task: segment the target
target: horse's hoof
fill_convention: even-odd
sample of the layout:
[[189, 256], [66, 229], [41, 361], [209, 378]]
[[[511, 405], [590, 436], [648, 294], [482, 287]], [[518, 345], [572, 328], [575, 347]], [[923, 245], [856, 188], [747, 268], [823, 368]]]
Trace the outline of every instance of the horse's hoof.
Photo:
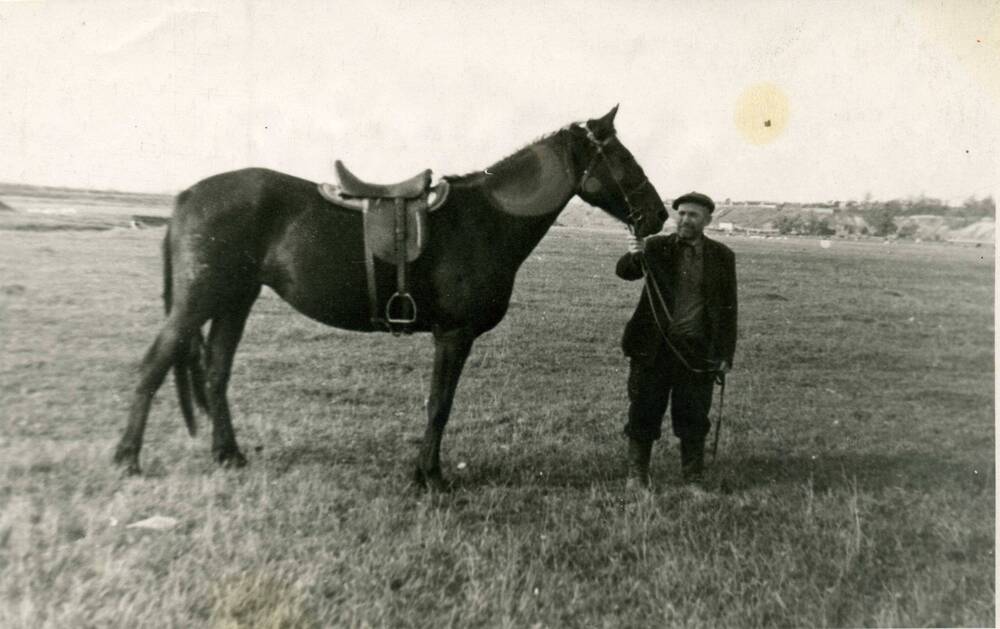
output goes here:
[[127, 478], [136, 477], [141, 475], [141, 469], [138, 463], [129, 463], [129, 464], [121, 466], [121, 473], [122, 477]]
[[430, 471], [426, 471], [418, 467], [415, 472], [414, 479], [415, 483], [420, 487], [434, 493], [447, 493], [453, 490], [452, 483], [444, 479], [439, 469]]
[[115, 466], [121, 469], [122, 475], [126, 477], [136, 476], [141, 474], [141, 469], [138, 462], [138, 454], [125, 449], [118, 448], [112, 459]]
[[243, 454], [237, 449], [232, 449], [228, 450], [220, 450], [215, 452], [215, 457], [217, 462], [221, 467], [235, 469], [242, 468], [247, 465], [247, 461]]

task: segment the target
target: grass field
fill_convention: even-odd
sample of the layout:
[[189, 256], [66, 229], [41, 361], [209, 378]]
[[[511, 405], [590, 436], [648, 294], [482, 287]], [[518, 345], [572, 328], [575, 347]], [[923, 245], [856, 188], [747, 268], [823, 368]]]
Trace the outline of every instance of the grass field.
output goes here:
[[[240, 349], [231, 392], [237, 435], [251, 465], [240, 471], [216, 470], [209, 460], [209, 429], [189, 440], [170, 386], [164, 387], [153, 406], [143, 457], [145, 477], [122, 480], [108, 462], [124, 420], [135, 368], [161, 320], [159, 244], [163, 229], [80, 232], [0, 231], [0, 627], [152, 627], [501, 626], [505, 627], [992, 626], [994, 622], [993, 248], [838, 242], [824, 250], [814, 240], [726, 240], [738, 255], [742, 334], [729, 384], [720, 454], [701, 493], [680, 485], [676, 443], [665, 439], [654, 451], [654, 493], [640, 496], [624, 492], [623, 438], [626, 366], [617, 343], [641, 287], [613, 275], [622, 235], [556, 228], [525, 263], [507, 320], [477, 343], [460, 387], [444, 447], [444, 464], [457, 489], [446, 496], [420, 494], [409, 483], [432, 356], [430, 339], [348, 334], [308, 321], [268, 292], [261, 296]], [[174, 529], [150, 532], [124, 526], [155, 514], [178, 519]]]

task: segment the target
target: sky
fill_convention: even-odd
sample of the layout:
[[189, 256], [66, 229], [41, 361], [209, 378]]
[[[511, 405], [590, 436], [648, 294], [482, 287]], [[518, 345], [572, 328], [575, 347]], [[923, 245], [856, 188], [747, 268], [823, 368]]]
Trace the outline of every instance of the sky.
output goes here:
[[167, 0], [152, 2], [0, 2], [0, 181], [174, 193], [211, 174], [248, 166], [264, 166], [315, 180], [328, 180], [337, 157], [367, 180], [398, 180], [429, 166], [438, 174], [464, 173], [486, 167], [532, 140], [572, 122], [598, 117], [619, 103], [618, 134], [665, 198], [696, 189], [717, 198], [807, 201], [895, 198], [923, 194], [957, 202], [971, 195], [997, 194], [1000, 153], [1000, 3], [985, 1], [782, 2], [762, 0], [687, 2], [451, 1], [285, 2]]

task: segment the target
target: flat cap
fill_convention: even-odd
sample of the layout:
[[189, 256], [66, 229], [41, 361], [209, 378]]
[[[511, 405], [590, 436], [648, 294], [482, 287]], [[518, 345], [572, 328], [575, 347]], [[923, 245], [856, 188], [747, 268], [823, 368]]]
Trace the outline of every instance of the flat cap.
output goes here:
[[707, 208], [710, 213], [714, 211], [715, 205], [712, 199], [708, 195], [693, 191], [676, 198], [672, 203], [672, 207], [676, 210], [681, 203], [694, 203]]

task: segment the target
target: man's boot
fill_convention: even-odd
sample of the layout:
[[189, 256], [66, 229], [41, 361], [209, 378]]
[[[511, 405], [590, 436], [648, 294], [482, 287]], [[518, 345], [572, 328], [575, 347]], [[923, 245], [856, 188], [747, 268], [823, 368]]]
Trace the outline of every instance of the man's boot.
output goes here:
[[704, 463], [704, 451], [705, 437], [699, 438], [690, 438], [681, 441], [681, 464], [682, 478], [685, 483], [700, 483], [703, 477]]
[[651, 440], [645, 441], [629, 437], [628, 440], [628, 486], [637, 486], [643, 488], [648, 488], [650, 481], [649, 469], [653, 442]]

